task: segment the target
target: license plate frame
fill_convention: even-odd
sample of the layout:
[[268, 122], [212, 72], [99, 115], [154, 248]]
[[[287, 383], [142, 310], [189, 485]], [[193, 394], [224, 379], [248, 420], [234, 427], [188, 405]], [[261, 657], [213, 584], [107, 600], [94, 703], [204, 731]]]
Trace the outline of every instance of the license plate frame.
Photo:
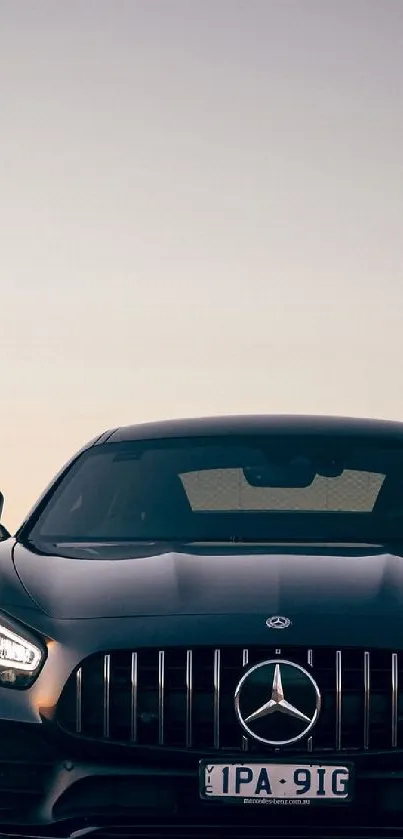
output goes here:
[[[338, 807], [351, 804], [354, 799], [355, 783], [355, 765], [350, 761], [320, 760], [304, 760], [300, 761], [290, 758], [266, 759], [255, 758], [242, 760], [235, 760], [231, 758], [225, 760], [221, 758], [217, 761], [205, 759], [199, 761], [199, 792], [201, 800], [220, 805], [234, 805], [253, 806], [266, 805], [285, 807], [295, 807], [298, 800], [301, 806], [334, 806]], [[311, 797], [293, 796], [288, 798], [284, 796], [255, 796], [238, 794], [233, 796], [229, 794], [216, 795], [206, 792], [206, 777], [205, 772], [207, 767], [213, 767], [218, 770], [228, 767], [237, 767], [248, 768], [257, 767], [269, 769], [281, 767], [294, 767], [294, 769], [343, 769], [348, 771], [348, 794], [344, 796], [336, 796], [332, 797], [322, 796]]]

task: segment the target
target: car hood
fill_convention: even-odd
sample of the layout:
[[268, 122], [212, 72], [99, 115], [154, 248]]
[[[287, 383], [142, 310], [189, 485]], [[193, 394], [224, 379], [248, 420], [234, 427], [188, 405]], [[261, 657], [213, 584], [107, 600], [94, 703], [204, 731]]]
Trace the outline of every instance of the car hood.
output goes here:
[[335, 617], [340, 627], [340, 619], [353, 615], [356, 622], [366, 618], [375, 627], [383, 619], [393, 620], [403, 628], [403, 557], [375, 550], [358, 551], [336, 549], [321, 552], [304, 549], [259, 549], [231, 547], [192, 548], [157, 551], [138, 547], [124, 558], [106, 559], [78, 559], [66, 556], [38, 554], [16, 543], [13, 552], [15, 569], [26, 591], [44, 613], [57, 619], [77, 619], [151, 616], [262, 615], [286, 615], [293, 619], [302, 613], [305, 622], [318, 616], [330, 620]]

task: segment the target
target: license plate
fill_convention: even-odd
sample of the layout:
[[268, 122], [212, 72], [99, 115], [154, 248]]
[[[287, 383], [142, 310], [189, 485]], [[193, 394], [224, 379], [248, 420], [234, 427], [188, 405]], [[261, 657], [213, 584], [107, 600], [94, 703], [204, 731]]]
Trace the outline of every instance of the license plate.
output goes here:
[[235, 803], [250, 804], [307, 805], [321, 802], [334, 804], [350, 802], [352, 795], [352, 765], [300, 763], [267, 763], [250, 761], [243, 763], [217, 763], [202, 761], [200, 765], [200, 796], [207, 800], [220, 800]]

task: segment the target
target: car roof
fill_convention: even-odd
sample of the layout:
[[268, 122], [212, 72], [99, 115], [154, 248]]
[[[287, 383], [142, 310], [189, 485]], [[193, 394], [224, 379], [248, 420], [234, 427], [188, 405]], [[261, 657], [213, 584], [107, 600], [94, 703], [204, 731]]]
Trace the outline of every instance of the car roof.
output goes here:
[[301, 433], [324, 434], [345, 436], [403, 438], [403, 422], [362, 418], [337, 417], [317, 415], [232, 415], [177, 419], [149, 422], [120, 427], [105, 433], [98, 439], [98, 443], [114, 443], [154, 439], [207, 436], [250, 435], [266, 433]]

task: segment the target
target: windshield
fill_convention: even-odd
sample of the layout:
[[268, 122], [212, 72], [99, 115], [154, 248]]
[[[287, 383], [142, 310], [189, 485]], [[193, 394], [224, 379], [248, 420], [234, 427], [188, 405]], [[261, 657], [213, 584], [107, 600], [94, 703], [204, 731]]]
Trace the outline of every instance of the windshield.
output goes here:
[[403, 533], [403, 446], [394, 442], [324, 435], [264, 435], [174, 439], [105, 444], [88, 450], [69, 468], [36, 517], [28, 535], [31, 543], [44, 547], [48, 544], [138, 541], [226, 541], [379, 542], [402, 539]]

